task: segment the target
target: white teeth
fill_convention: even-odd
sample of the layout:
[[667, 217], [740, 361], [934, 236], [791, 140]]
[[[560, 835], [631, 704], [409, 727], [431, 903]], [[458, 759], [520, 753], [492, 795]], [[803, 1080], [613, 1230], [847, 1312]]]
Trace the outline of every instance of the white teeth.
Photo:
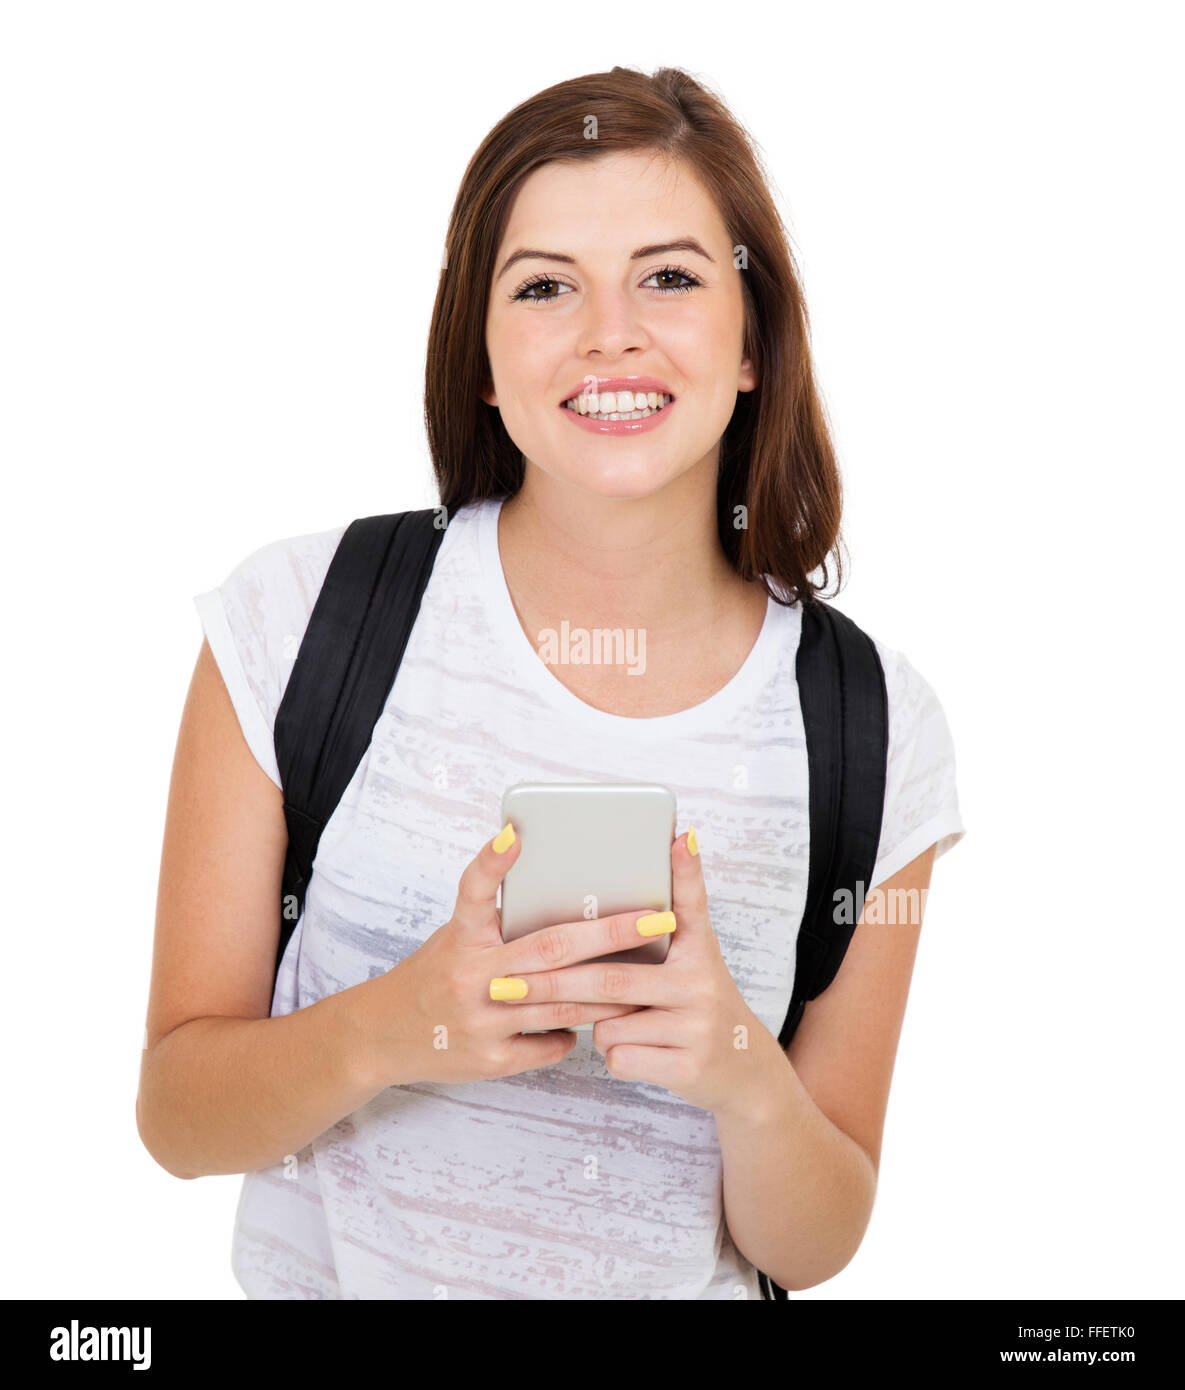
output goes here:
[[645, 418], [666, 406], [671, 398], [663, 393], [622, 391], [582, 395], [571, 398], [564, 403], [566, 407], [582, 415], [601, 420], [625, 420]]

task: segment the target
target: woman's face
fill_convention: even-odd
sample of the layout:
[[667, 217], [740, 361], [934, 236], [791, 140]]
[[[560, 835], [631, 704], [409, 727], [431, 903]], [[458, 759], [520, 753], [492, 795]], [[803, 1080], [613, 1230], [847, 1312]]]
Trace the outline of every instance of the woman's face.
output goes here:
[[[667, 162], [649, 153], [628, 153], [545, 165], [530, 174], [515, 197], [497, 253], [486, 321], [486, 342], [493, 383], [482, 399], [499, 409], [506, 429], [527, 460], [553, 478], [605, 498], [633, 498], [651, 495], [699, 464], [715, 482], [718, 442], [734, 411], [737, 392], [757, 385], [748, 360], [742, 356], [744, 317], [741, 282], [729, 236], [715, 204], [688, 164]], [[582, 418], [561, 403], [574, 395], [598, 393], [598, 406], [609, 386], [658, 391], [658, 383], [674, 398], [658, 413], [627, 425]]]

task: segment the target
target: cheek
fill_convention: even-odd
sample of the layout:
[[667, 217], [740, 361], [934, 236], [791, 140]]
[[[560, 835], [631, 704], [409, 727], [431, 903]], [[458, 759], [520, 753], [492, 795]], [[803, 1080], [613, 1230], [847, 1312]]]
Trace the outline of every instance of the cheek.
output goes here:
[[551, 350], [546, 333], [515, 325], [504, 330], [488, 344], [501, 410], [520, 418], [529, 414], [537, 416], [539, 408], [557, 403], [563, 384], [558, 380], [565, 354]]
[[703, 370], [728, 362], [735, 366], [740, 360], [744, 324], [742, 304], [716, 299], [709, 304], [705, 301], [670, 307], [660, 332], [656, 332], [656, 340], [663, 349], [685, 360], [689, 369]]

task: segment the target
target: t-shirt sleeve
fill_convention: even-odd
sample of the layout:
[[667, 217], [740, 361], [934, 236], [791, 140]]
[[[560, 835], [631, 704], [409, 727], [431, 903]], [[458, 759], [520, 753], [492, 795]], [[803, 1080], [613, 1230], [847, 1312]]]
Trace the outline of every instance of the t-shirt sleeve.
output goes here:
[[946, 716], [930, 684], [901, 653], [877, 644], [885, 676], [888, 705], [889, 739], [885, 802], [877, 859], [870, 888], [885, 881], [934, 844], [936, 861], [966, 835], [958, 803], [954, 744]]
[[276, 786], [283, 789], [274, 747], [275, 718], [320, 589], [337, 544], [345, 530], [344, 525], [328, 531], [274, 541], [259, 548], [237, 564], [218, 587], [193, 596], [205, 637], [221, 673], [249, 750]]

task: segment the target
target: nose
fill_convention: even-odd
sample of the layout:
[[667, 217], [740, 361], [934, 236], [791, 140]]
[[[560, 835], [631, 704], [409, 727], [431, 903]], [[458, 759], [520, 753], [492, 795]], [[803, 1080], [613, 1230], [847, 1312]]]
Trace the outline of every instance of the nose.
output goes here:
[[606, 359], [614, 359], [632, 351], [646, 350], [650, 342], [636, 305], [628, 295], [616, 290], [603, 289], [587, 293], [579, 318], [577, 349], [581, 356], [597, 352]]

